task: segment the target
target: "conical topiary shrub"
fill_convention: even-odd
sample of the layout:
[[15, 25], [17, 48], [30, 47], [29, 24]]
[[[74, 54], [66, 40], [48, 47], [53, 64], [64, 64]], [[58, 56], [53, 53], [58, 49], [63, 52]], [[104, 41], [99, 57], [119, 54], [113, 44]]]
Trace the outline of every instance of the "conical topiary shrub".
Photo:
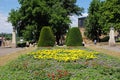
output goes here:
[[52, 31], [50, 27], [43, 27], [41, 30], [39, 39], [38, 43], [38, 47], [43, 47], [54, 46], [55, 42], [55, 38]]
[[80, 31], [79, 28], [75, 27], [74, 27], [70, 29], [67, 35], [67, 39], [66, 37], [67, 41], [66, 39], [66, 45], [69, 46], [82, 46], [82, 36]]

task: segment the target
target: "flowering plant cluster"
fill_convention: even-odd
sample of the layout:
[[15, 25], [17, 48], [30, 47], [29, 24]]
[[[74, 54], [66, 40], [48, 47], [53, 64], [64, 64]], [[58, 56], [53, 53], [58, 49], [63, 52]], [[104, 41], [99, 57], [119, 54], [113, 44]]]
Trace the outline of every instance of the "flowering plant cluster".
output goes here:
[[96, 55], [97, 54], [99, 53], [95, 52], [90, 52], [83, 50], [75, 49], [71, 50], [67, 49], [56, 49], [50, 50], [42, 49], [44, 50], [39, 50], [35, 52], [30, 53], [31, 56], [32, 54], [35, 59], [54, 59], [60, 61], [66, 61], [64, 62], [69, 61], [73, 61], [77, 60], [81, 58], [86, 59], [90, 59], [97, 58]]
[[[63, 78], [64, 79], [66, 78], [64, 77], [69, 78], [70, 74], [67, 70], [57, 70], [57, 73], [50, 73], [48, 74], [48, 78], [51, 78], [53, 80], [58, 80]], [[67, 80], [68, 80], [68, 79], [67, 78]]]

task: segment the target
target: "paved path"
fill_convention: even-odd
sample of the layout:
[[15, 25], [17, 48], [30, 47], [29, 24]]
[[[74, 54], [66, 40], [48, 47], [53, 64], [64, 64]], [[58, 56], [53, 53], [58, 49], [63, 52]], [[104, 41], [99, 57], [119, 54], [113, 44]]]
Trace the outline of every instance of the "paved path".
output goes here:
[[16, 52], [24, 49], [25, 48], [6, 48], [0, 47], [0, 56], [2, 56]]

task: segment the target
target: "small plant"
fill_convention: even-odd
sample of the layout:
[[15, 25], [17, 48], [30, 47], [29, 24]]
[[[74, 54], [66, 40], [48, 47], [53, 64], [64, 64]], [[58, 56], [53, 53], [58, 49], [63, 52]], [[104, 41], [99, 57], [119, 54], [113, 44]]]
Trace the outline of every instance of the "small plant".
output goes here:
[[47, 77], [53, 80], [69, 80], [70, 78], [70, 73], [66, 70], [57, 70], [56, 73], [50, 73], [46, 76], [49, 76]]
[[19, 42], [17, 43], [17, 47], [26, 47], [26, 42], [25, 41], [23, 42]]
[[50, 27], [43, 27], [41, 31], [38, 43], [38, 47], [43, 47], [54, 46], [55, 42], [55, 38], [52, 31]]

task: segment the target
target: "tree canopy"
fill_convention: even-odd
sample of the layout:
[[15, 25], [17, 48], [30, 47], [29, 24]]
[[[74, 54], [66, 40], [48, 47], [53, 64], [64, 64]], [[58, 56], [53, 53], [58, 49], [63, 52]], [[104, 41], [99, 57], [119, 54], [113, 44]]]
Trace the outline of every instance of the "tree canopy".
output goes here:
[[[76, 0], [18, 0], [19, 4], [20, 4], [20, 8], [17, 10], [11, 10], [8, 20], [16, 27], [19, 34], [21, 37], [24, 33], [25, 36], [28, 36], [27, 39], [31, 39], [31, 38], [36, 40], [37, 41], [38, 41], [40, 30], [41, 30], [43, 26], [51, 26], [53, 30], [56, 37], [56, 40], [59, 45], [59, 41], [60, 37], [61, 36], [65, 33], [67, 32], [65, 31], [69, 29], [69, 23], [71, 23], [69, 16], [74, 14], [79, 15], [80, 15], [83, 9], [83, 8], [78, 7], [75, 3], [76, 3]], [[18, 24], [19, 22], [19, 26]], [[14, 15], [16, 16], [13, 16]]]
[[120, 17], [119, 19], [120, 15], [120, 5], [119, 7], [120, 3], [120, 0], [106, 0], [102, 3], [104, 4], [102, 5], [100, 10], [101, 12], [101, 20], [102, 24], [100, 25], [104, 26], [103, 29], [104, 32], [108, 32], [110, 28], [110, 27], [114, 27], [120, 34]]
[[87, 37], [93, 40], [95, 39], [99, 40], [99, 38], [101, 34], [105, 34], [109, 33], [110, 27], [114, 27], [119, 33], [120, 35], [120, 18], [119, 20], [120, 14], [120, 10], [119, 12], [120, 6], [119, 7], [120, 3], [120, 0], [92, 0], [92, 1], [88, 10], [88, 16], [86, 22], [86, 33]]
[[93, 39], [99, 40], [99, 36], [101, 35], [101, 26], [99, 24], [100, 14], [99, 10], [100, 6], [100, 0], [93, 0], [90, 5], [89, 9], [88, 10], [88, 16], [86, 22], [86, 33], [87, 37], [93, 40], [95, 40]]

